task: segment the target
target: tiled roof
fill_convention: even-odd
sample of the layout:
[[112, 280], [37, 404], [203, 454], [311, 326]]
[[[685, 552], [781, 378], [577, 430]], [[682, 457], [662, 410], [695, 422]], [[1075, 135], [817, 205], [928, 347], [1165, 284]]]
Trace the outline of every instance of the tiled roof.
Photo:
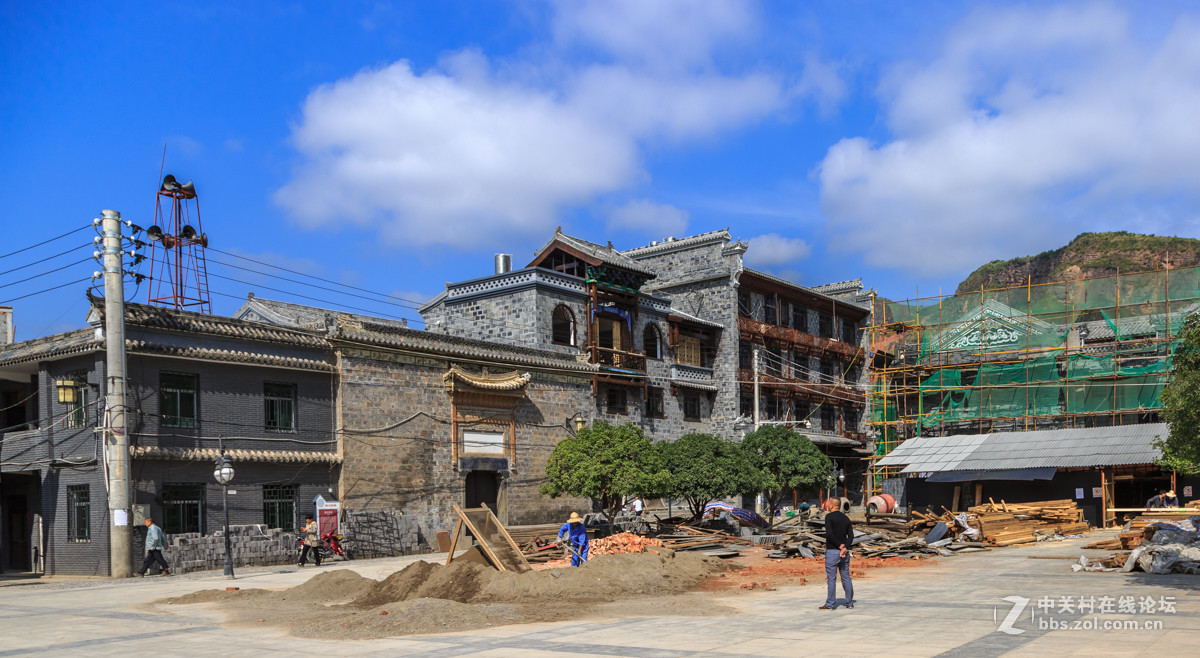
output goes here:
[[297, 328], [320, 331], [325, 331], [325, 319], [327, 315], [343, 320], [389, 324], [399, 327], [407, 327], [407, 322], [323, 308], [268, 299], [252, 295], [234, 314], [234, 318], [241, 318], [244, 312], [252, 310], [267, 318], [271, 323]]
[[[314, 333], [244, 321], [226, 317], [140, 304], [126, 303], [125, 310], [127, 326], [134, 326], [222, 336], [267, 342], [299, 345], [309, 347], [326, 347], [323, 336]], [[102, 319], [103, 305], [96, 307]]]
[[621, 253], [634, 259], [653, 255], [678, 249], [688, 248], [711, 242], [728, 242], [731, 238], [728, 229], [723, 229], [677, 239], [672, 238], [641, 247], [625, 250]]
[[596, 366], [559, 353], [514, 346], [411, 329], [382, 327], [365, 324], [361, 327], [351, 326], [340, 326], [330, 339], [334, 341], [358, 342], [393, 348], [446, 356], [475, 358], [503, 363], [584, 372], [597, 372]]
[[651, 269], [641, 264], [612, 247], [610, 242], [607, 246], [594, 243], [562, 233], [560, 226], [552, 239], [536, 252], [535, 261], [529, 265], [534, 266], [537, 260], [556, 242], [563, 244], [607, 265], [637, 273], [653, 278], [656, 273]]
[[862, 277], [856, 279], [809, 287], [810, 290], [824, 294], [843, 294], [849, 292], [857, 292], [863, 288]]
[[719, 392], [720, 388], [714, 385], [700, 383], [689, 380], [670, 379], [669, 382], [672, 386], [697, 390], [708, 392]]
[[86, 328], [51, 336], [13, 343], [0, 349], [0, 366], [10, 365], [68, 355], [99, 350], [103, 348], [103, 340], [97, 337], [97, 331], [92, 328]]
[[[228, 449], [224, 452], [235, 462], [308, 463], [340, 463], [341, 459], [336, 452], [312, 451], [265, 450]], [[220, 451], [215, 448], [172, 448], [153, 446], [131, 446], [130, 453], [133, 458], [190, 461], [205, 461], [210, 462], [220, 456]]]
[[863, 311], [869, 312], [869, 306], [863, 306], [856, 301], [854, 302], [825, 293], [813, 288], [808, 288], [782, 278], [757, 270], [750, 268], [744, 268], [744, 273], [759, 277], [767, 280], [821, 297], [828, 299], [839, 304], [848, 305]]
[[443, 376], [448, 391], [452, 388], [455, 381], [460, 381], [471, 387], [483, 390], [498, 391], [514, 391], [523, 390], [532, 378], [528, 373], [519, 374], [516, 370], [509, 373], [484, 375], [467, 372], [456, 364], [452, 364]]
[[718, 328], [725, 328], [725, 325], [715, 321], [704, 319], [699, 317], [682, 311], [676, 308], [672, 307], [669, 313], [672, 316], [676, 316], [686, 321], [702, 325]]
[[905, 441], [876, 464], [882, 466], [906, 465], [905, 473], [981, 470], [1010, 470], [1034, 468], [1062, 468], [1149, 464], [1161, 457], [1161, 452], [1154, 445], [1155, 440], [1168, 434], [1168, 426], [1164, 423], [1105, 427], [1040, 430], [943, 437], [919, 437]]
[[129, 352], [234, 363], [245, 363], [331, 372], [336, 368], [330, 363], [323, 360], [281, 356], [248, 351], [162, 345], [140, 340], [126, 339], [126, 347]]

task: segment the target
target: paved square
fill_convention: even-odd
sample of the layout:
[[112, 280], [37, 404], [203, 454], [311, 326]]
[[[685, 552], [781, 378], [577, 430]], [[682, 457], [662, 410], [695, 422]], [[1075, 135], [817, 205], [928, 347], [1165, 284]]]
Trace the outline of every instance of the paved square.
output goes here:
[[[1106, 534], [1095, 533], [1086, 539], [1014, 547], [946, 558], [920, 568], [871, 570], [854, 584], [860, 601], [854, 610], [819, 611], [824, 585], [735, 594], [721, 599], [731, 608], [729, 616], [605, 618], [490, 628], [471, 632], [351, 641], [295, 639], [275, 629], [223, 627], [219, 611], [200, 605], [159, 607], [146, 604], [159, 598], [229, 585], [217, 571], [167, 578], [62, 581], [6, 580], [0, 588], [0, 657], [49, 652], [60, 655], [252, 655], [267, 652], [314, 652], [327, 655], [516, 656], [788, 656], [813, 654], [915, 656], [952, 655], [1158, 655], [1194, 652], [1200, 641], [1200, 576], [1071, 572], [1069, 559], [1028, 559], [1032, 556], [1106, 556], [1106, 551], [1083, 551], [1080, 546]], [[296, 585], [318, 572], [289, 567], [240, 570], [236, 586], [278, 588]], [[334, 564], [327, 568], [351, 568], [365, 576], [378, 579], [420, 558], [411, 557]], [[1099, 612], [1104, 597], [1112, 597], [1114, 610], [1122, 597], [1133, 597], [1139, 613]], [[1006, 633], [997, 631], [1015, 604], [1025, 601]], [[1138, 629], [1111, 630], [1114, 622], [1140, 624]], [[1094, 612], [1079, 612], [1079, 599], [1093, 602]], [[1146, 601], [1154, 601], [1154, 612], [1145, 612]], [[1065, 596], [1072, 612], [1062, 611]]]

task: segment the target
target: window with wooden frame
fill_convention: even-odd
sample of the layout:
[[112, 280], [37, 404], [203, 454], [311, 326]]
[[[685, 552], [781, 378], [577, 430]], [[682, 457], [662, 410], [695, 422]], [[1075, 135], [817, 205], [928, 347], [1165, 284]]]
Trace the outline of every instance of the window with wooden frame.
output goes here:
[[773, 294], [766, 294], [764, 297], [764, 319], [765, 323], [774, 325], [778, 324], [779, 318], [777, 301], [777, 297]]
[[646, 401], [646, 417], [651, 418], [665, 418], [664, 392], [663, 388], [659, 387], [648, 387]]
[[808, 333], [807, 316], [807, 309], [797, 304], [791, 304], [791, 328], [801, 332]]
[[654, 359], [662, 359], [662, 337], [659, 328], [653, 324], [647, 324], [643, 331], [643, 343], [644, 353], [647, 358]]
[[624, 388], [616, 386], [607, 387], [606, 404], [607, 413], [614, 414], [627, 414], [627, 393]]
[[566, 305], [560, 304], [554, 308], [552, 315], [552, 342], [556, 344], [572, 346], [576, 345], [576, 324], [573, 312]]
[[685, 393], [683, 396], [683, 402], [684, 420], [692, 422], [701, 421], [701, 403], [699, 394], [695, 393]]
[[72, 392], [69, 396], [69, 401], [65, 403], [67, 408], [64, 425], [68, 428], [83, 428], [88, 424], [87, 403], [87, 395], [88, 389], [85, 379], [85, 374], [80, 373], [72, 376]]
[[677, 344], [675, 348], [675, 361], [681, 364], [701, 367], [703, 362], [701, 352], [701, 346], [699, 338], [692, 336], [680, 336]]

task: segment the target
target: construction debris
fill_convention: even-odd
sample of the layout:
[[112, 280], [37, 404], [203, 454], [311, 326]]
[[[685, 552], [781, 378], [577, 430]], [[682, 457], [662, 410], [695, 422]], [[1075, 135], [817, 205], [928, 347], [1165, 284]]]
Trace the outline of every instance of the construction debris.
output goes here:
[[1144, 541], [1132, 550], [1122, 570], [1128, 572], [1136, 567], [1147, 573], [1163, 574], [1172, 573], [1200, 574], [1200, 515], [1174, 522], [1157, 522], [1144, 528]]
[[662, 540], [650, 538], [627, 532], [623, 532], [611, 536], [589, 541], [589, 555], [613, 555], [631, 553], [641, 553], [646, 552], [659, 553], [653, 549], [665, 546]]
[[989, 499], [989, 503], [968, 508], [968, 513], [954, 513], [943, 507], [943, 513], [939, 515], [927, 512], [913, 512], [914, 520], [908, 523], [911, 528], [932, 527], [943, 524], [961, 540], [981, 540], [992, 546], [999, 547], [1073, 536], [1090, 531], [1090, 526], [1083, 519], [1083, 511], [1070, 499], [1021, 503], [995, 502]]

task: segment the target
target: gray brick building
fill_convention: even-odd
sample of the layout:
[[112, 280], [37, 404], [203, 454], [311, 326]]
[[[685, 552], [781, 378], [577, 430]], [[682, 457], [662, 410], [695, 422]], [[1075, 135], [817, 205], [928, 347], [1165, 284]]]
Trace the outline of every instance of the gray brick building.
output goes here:
[[[173, 540], [167, 557], [183, 569], [219, 565], [223, 554], [198, 540], [222, 528], [221, 489], [211, 474], [220, 441], [236, 463], [237, 472], [229, 497], [231, 525], [257, 525], [256, 535], [270, 541], [239, 539], [239, 563], [266, 563], [292, 559], [294, 539], [283, 536], [311, 506], [315, 496], [336, 491], [340, 461], [333, 421], [334, 368], [331, 350], [323, 335], [129, 303], [126, 308], [127, 394], [135, 532], [134, 564], [140, 566], [141, 517], [151, 514]], [[106, 575], [109, 571], [108, 529], [110, 525], [100, 428], [105, 422], [105, 360], [101, 304], [88, 316], [94, 327], [6, 346], [0, 353], [0, 398], [6, 400], [0, 437], [0, 538], [0, 567], [18, 571], [42, 570], [50, 574]]]
[[[621, 251], [557, 232], [525, 268], [449, 284], [444, 292], [420, 309], [429, 332], [480, 338], [571, 354], [595, 364], [593, 418], [633, 422], [658, 439], [673, 440], [689, 432], [708, 432], [736, 438], [758, 421], [794, 424], [827, 452], [846, 474], [841, 494], [861, 496], [861, 458], [871, 452], [864, 426], [865, 356], [860, 344], [871, 309], [860, 280], [809, 288], [745, 267], [742, 258], [750, 247], [721, 230]], [[754, 408], [753, 357], [759, 352], [759, 408]]]

